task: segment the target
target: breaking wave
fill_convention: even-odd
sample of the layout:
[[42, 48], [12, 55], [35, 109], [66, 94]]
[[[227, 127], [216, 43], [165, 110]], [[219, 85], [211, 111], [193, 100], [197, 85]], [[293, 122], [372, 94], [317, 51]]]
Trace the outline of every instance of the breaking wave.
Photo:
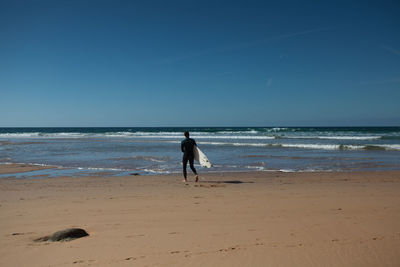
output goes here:
[[400, 150], [400, 145], [385, 144], [373, 145], [356, 145], [334, 144], [300, 144], [278, 143], [274, 144], [268, 143], [248, 143], [226, 142], [199, 142], [199, 144], [209, 145], [234, 146], [245, 146], [264, 147], [268, 147], [275, 148], [273, 147], [286, 148], [311, 149], [330, 150]]
[[[298, 135], [294, 136], [290, 135], [270, 135], [260, 134], [256, 131], [241, 131], [237, 132], [231, 131], [221, 131], [216, 133], [200, 132], [192, 132], [191, 134], [194, 139], [227, 139], [254, 140], [289, 139], [315, 139], [338, 140], [376, 140], [380, 139], [387, 140], [393, 140], [400, 139], [400, 136], [380, 136], [376, 135], [364, 136], [353, 135], [355, 136], [325, 135], [316, 136], [314, 135]], [[71, 139], [80, 138], [144, 138], [167, 139], [182, 139], [183, 137], [182, 132], [117, 132], [95, 133], [67, 132], [53, 133], [31, 132], [29, 133], [0, 133], [0, 137], [5, 139], [14, 138], [18, 139], [43, 138], [55, 139], [60, 138], [73, 138]]]

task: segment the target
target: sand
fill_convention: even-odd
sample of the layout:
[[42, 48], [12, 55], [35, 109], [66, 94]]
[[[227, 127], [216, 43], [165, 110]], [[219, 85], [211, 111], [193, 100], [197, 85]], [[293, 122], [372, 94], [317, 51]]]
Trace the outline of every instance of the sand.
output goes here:
[[[379, 172], [327, 173], [282, 173], [268, 172], [208, 174], [200, 177], [200, 183], [182, 183], [182, 177], [177, 175], [153, 176], [51, 178], [35, 179], [0, 179], [0, 266], [353, 266], [400, 266], [400, 171]], [[69, 227], [80, 227], [88, 232], [89, 236], [67, 242], [34, 242], [35, 239]]]

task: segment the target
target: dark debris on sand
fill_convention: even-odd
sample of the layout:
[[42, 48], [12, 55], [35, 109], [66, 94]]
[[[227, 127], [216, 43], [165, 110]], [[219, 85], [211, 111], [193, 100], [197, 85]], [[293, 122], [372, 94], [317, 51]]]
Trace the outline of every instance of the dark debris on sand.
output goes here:
[[54, 233], [50, 236], [46, 236], [38, 238], [33, 241], [38, 242], [42, 242], [49, 241], [53, 242], [60, 241], [70, 241], [79, 238], [84, 237], [89, 235], [84, 229], [78, 228], [69, 228]]

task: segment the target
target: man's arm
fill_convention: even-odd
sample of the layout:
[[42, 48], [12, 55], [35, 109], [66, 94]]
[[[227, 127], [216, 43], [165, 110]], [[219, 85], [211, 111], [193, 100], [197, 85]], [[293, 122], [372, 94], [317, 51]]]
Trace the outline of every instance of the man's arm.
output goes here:
[[181, 150], [184, 154], [185, 150], [184, 152], [184, 145], [182, 141], [181, 144]]

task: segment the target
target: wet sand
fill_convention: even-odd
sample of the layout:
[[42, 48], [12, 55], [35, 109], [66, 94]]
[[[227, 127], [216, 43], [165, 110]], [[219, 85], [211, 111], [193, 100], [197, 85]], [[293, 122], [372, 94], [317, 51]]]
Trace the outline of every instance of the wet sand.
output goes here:
[[[64, 177], [36, 179], [0, 179], [0, 266], [400, 266], [400, 171], [380, 172], [326, 173], [286, 173], [268, 172], [208, 174], [200, 177], [200, 183], [189, 182], [184, 184], [181, 176], [174, 175], [158, 176], [96, 177]], [[88, 232], [89, 236], [67, 242], [34, 242], [35, 239], [69, 227], [82, 227]], [[27, 167], [0, 165], [0, 173], [25, 170]]]
[[12, 163], [8, 164], [0, 164], [0, 174], [9, 174], [18, 173], [29, 172], [38, 170], [49, 169], [55, 168], [56, 167], [48, 166], [44, 166], [28, 164], [19, 164]]

